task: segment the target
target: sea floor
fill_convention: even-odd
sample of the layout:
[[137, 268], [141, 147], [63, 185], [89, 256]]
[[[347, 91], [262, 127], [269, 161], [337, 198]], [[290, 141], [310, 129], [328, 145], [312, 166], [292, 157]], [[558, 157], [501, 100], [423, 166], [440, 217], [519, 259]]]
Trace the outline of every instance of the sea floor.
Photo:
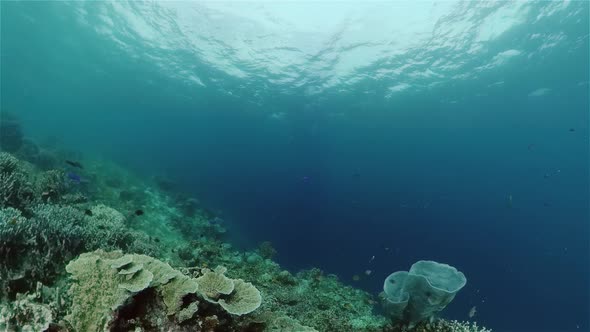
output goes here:
[[[294, 273], [281, 268], [273, 259], [276, 253], [270, 242], [261, 243], [255, 250], [243, 251], [235, 249], [228, 239], [228, 230], [222, 217], [201, 204], [197, 198], [176, 190], [172, 180], [161, 177], [143, 178], [108, 160], [22, 138], [17, 146], [3, 144], [4, 152], [0, 153], [0, 312], [0, 331], [338, 331], [410, 331], [404, 324], [393, 325], [391, 320], [379, 313], [380, 297], [346, 285], [337, 276], [315, 268]], [[412, 331], [489, 331], [472, 323], [433, 319], [415, 326]]]

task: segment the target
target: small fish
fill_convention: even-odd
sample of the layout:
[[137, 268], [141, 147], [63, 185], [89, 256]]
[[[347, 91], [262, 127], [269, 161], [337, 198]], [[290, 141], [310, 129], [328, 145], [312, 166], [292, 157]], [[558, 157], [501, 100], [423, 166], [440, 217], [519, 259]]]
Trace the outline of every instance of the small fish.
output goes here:
[[360, 280], [360, 276], [358, 275], [353, 275], [352, 278], [353, 281], [358, 281]]
[[89, 209], [87, 209], [84, 211], [85, 215], [92, 216], [93, 214], [91, 210]]
[[570, 128], [569, 131], [571, 132], [575, 132], [575, 128]]
[[83, 169], [83, 168], [82, 164], [76, 161], [66, 160], [65, 161], [68, 165], [82, 169]]
[[78, 174], [71, 172], [70, 172], [66, 174], [67, 178], [72, 181], [78, 184], [80, 184], [82, 179], [81, 178]]
[[140, 209], [139, 209], [134, 212], [136, 216], [140, 216], [144, 214], [144, 211]]
[[369, 263], [371, 263], [375, 258], [375, 256], [374, 255], [370, 258]]
[[372, 270], [366, 270], [365, 273], [365, 275], [370, 276], [372, 274]]
[[549, 173], [545, 173], [544, 176], [545, 179], [550, 178], [550, 177], [559, 175], [562, 172], [560, 171], [562, 170], [558, 169], [553, 172]]

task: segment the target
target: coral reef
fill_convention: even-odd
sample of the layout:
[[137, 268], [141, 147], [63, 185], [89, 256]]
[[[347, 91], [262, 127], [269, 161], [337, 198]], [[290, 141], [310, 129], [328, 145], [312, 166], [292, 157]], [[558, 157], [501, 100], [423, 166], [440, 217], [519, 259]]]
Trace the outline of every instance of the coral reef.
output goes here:
[[[154, 252], [145, 243], [140, 241], [143, 237], [128, 229], [123, 226], [122, 215], [116, 211], [103, 205], [99, 205], [92, 208], [92, 215], [88, 215], [81, 211], [71, 206], [40, 204], [32, 207], [32, 217], [26, 219], [19, 210], [8, 208], [0, 210], [0, 258], [4, 263], [0, 268], [0, 280], [1, 289], [9, 294], [31, 290], [38, 280], [49, 285], [63, 272], [63, 268], [66, 262], [83, 252], [100, 248], [108, 250], [117, 249], [123, 249], [132, 252], [147, 253]], [[143, 247], [139, 247], [138, 243], [144, 243]]]
[[234, 281], [224, 275], [227, 269], [219, 265], [215, 270], [203, 269], [203, 275], [197, 278], [196, 280], [199, 285], [199, 292], [204, 298], [206, 300], [213, 303], [217, 303], [221, 295], [229, 295], [234, 289]]
[[302, 325], [295, 320], [286, 316], [281, 316], [274, 319], [267, 319], [269, 322], [267, 329], [267, 331], [272, 332], [283, 332], [287, 331], [308, 332], [319, 332], [315, 329], [307, 326]]
[[33, 186], [22, 162], [10, 154], [5, 152], [0, 152], [0, 207], [12, 207], [23, 210], [30, 204], [33, 202], [35, 194], [34, 193]]
[[[173, 277], [171, 268], [167, 271], [160, 269], [156, 269], [152, 272], [140, 262], [132, 267], [127, 265], [132, 264], [134, 257], [130, 255], [124, 255], [120, 252], [110, 252], [98, 251], [96, 252], [83, 254], [77, 259], [69, 263], [66, 267], [66, 271], [71, 274], [76, 282], [72, 284], [70, 290], [73, 301], [71, 313], [65, 318], [76, 331], [102, 331], [110, 327], [112, 323], [116, 318], [115, 312], [122, 306], [135, 294], [151, 286], [152, 282], [156, 279], [156, 283], [160, 283], [169, 277]], [[158, 273], [158, 278], [154, 278], [154, 272]]]
[[259, 291], [250, 283], [245, 282], [241, 279], [230, 279], [223, 274], [228, 270], [220, 265], [215, 270], [203, 269], [203, 275], [195, 280], [199, 286], [199, 292], [206, 301], [213, 303], [217, 303], [223, 307], [228, 313], [236, 315], [242, 315], [247, 314], [255, 310], [260, 306], [262, 299]]
[[33, 332], [40, 331], [44, 331], [48, 329], [50, 324], [53, 320], [52, 313], [48, 305], [35, 302], [35, 295], [31, 294], [32, 295], [19, 295], [16, 300], [9, 304], [0, 304], [0, 330], [5, 331], [29, 331]]
[[254, 287], [252, 283], [246, 282], [241, 279], [233, 280], [234, 284], [234, 291], [226, 298], [221, 298], [218, 302], [228, 313], [239, 316], [250, 313], [260, 307], [262, 300], [259, 290]]
[[[90, 253], [81, 254], [79, 258], [70, 262], [66, 268], [76, 282], [72, 284], [70, 291], [73, 302], [70, 314], [65, 318], [76, 331], [102, 331], [121, 324], [119, 316], [124, 317], [126, 306], [132, 297], [141, 296], [144, 302], [150, 301], [163, 302], [167, 316], [165, 326], [173, 326], [175, 322], [202, 326], [205, 322], [193, 317], [199, 312], [199, 301], [193, 301], [185, 305], [184, 300], [197, 293], [200, 286], [208, 287], [204, 293], [220, 295], [219, 290], [230, 297], [217, 301], [227, 313], [239, 316], [254, 311], [261, 303], [260, 293], [252, 285], [241, 280], [223, 279], [229, 281], [224, 283], [216, 282], [225, 270], [218, 268], [215, 272], [207, 271], [203, 279], [193, 279], [172, 268], [167, 264], [145, 255], [123, 255], [120, 251], [106, 252], [101, 250]], [[146, 289], [156, 290], [149, 296], [139, 295]], [[141, 328], [141, 324], [136, 324], [135, 328]]]
[[[269, 242], [262, 243], [255, 251], [237, 251], [225, 240], [226, 226], [219, 213], [213, 213], [195, 199], [178, 193], [164, 180], [146, 181], [107, 161], [84, 159], [83, 184], [67, 180], [68, 167], [55, 168], [57, 159], [83, 160], [78, 153], [60, 152], [53, 147], [40, 148], [25, 139], [16, 155], [0, 152], [0, 295], [0, 330], [73, 332], [80, 331], [214, 331], [244, 332], [278, 331], [323, 331], [395, 332], [410, 331], [408, 324], [400, 322], [396, 324], [386, 317], [373, 312], [378, 299], [366, 292], [345, 285], [335, 276], [313, 268], [292, 275], [272, 260], [277, 253]], [[411, 331], [430, 332], [489, 332], [476, 325], [432, 318], [416, 324]], [[52, 162], [40, 164], [39, 154], [47, 152]]]
[[396, 325], [391, 328], [388, 332], [492, 332], [492, 330], [484, 328], [479, 326], [474, 322], [462, 322], [454, 320], [433, 319], [428, 321], [424, 321], [411, 328], [406, 325], [402, 324]]

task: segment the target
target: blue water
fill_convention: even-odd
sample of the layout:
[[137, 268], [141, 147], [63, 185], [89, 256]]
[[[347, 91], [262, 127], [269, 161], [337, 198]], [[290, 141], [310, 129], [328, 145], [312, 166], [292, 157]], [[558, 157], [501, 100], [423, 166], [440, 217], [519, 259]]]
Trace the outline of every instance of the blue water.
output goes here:
[[[444, 313], [451, 319], [466, 319], [470, 307], [477, 306], [476, 320], [498, 332], [590, 331], [589, 101], [589, 2], [445, 2], [343, 3], [304, 3], [74, 2], [1, 2], [1, 107], [19, 114], [29, 137], [57, 137], [64, 146], [92, 155], [103, 155], [143, 175], [165, 175], [177, 183], [177, 190], [189, 193], [223, 215], [238, 246], [252, 249], [259, 241], [270, 240], [278, 250], [278, 262], [292, 270], [317, 266], [350, 284], [378, 294], [388, 273], [406, 269], [419, 258], [449, 263], [464, 272], [469, 282]], [[351, 280], [354, 274], [363, 276], [359, 282]]]

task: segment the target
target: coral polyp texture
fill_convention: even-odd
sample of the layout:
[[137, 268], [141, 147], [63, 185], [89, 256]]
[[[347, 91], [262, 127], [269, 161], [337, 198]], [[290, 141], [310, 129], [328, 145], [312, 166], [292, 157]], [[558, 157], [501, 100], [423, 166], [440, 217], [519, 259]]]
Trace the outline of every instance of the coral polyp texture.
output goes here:
[[117, 312], [136, 294], [148, 288], [157, 288], [161, 294], [169, 315], [178, 313], [184, 296], [196, 292], [197, 288], [196, 282], [186, 282], [191, 280], [166, 264], [145, 255], [123, 255], [120, 251], [106, 252], [100, 250], [95, 252], [83, 254], [66, 266], [66, 271], [71, 274], [74, 282], [69, 290], [73, 299], [72, 312], [66, 318], [75, 329], [81, 331], [102, 331], [112, 326], [113, 321], [117, 319]]
[[[439, 307], [418, 309], [423, 315], [407, 315], [407, 307], [420, 308], [413, 292], [426, 284], [416, 282], [412, 289], [408, 282], [386, 289], [391, 306], [398, 305], [400, 314], [390, 311], [379, 314], [378, 298], [370, 293], [343, 284], [337, 276], [315, 268], [292, 274], [272, 260], [277, 252], [268, 241], [254, 251], [237, 251], [226, 239], [227, 232], [222, 219], [193, 198], [174, 193], [165, 180], [144, 180], [107, 161], [83, 159], [86, 183], [69, 182], [66, 168], [55, 168], [55, 163], [46, 160], [62, 160], [73, 153], [36, 147], [34, 141], [26, 140], [15, 154], [0, 152], [0, 310], [0, 331], [37, 331], [80, 332], [109, 331], [155, 331], [304, 332], [308, 331], [335, 332], [398, 332], [403, 331], [488, 332], [475, 324], [450, 321], [434, 317]], [[454, 289], [436, 283], [425, 268], [404, 273], [420, 275], [437, 288], [446, 289], [449, 294], [459, 289], [460, 282], [454, 284]], [[399, 315], [412, 318], [397, 320], [390, 319]], [[47, 157], [39, 158], [38, 151], [44, 151]]]
[[199, 286], [200, 294], [208, 301], [216, 303], [221, 295], [229, 295], [234, 289], [234, 281], [224, 275], [227, 269], [219, 265], [215, 270], [203, 269], [203, 275], [197, 278], [196, 281]]

